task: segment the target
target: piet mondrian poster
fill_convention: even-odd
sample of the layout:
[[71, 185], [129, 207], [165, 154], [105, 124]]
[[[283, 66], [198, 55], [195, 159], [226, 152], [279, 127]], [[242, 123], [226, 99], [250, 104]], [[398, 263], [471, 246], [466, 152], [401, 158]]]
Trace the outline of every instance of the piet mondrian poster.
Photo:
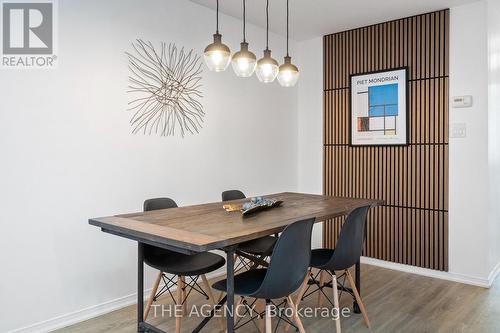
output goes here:
[[350, 83], [351, 87], [351, 111], [350, 134], [351, 145], [406, 145], [408, 132], [407, 125], [408, 114], [407, 110], [407, 68], [402, 68], [389, 71], [352, 75]]

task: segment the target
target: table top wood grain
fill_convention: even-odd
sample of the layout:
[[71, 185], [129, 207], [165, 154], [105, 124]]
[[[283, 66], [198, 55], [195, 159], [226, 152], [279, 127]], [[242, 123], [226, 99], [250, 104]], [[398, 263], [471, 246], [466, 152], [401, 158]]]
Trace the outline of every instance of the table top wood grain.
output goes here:
[[[239, 212], [227, 212], [222, 208], [224, 203], [220, 202], [120, 215], [89, 219], [90, 224], [102, 228], [103, 231], [139, 241], [167, 248], [177, 249], [181, 252], [201, 252], [224, 248], [254, 239], [280, 232], [289, 224], [303, 219], [315, 217], [317, 222], [348, 214], [352, 210], [358, 207], [366, 205], [376, 206], [381, 205], [382, 201], [376, 200], [334, 197], [299, 193], [287, 192], [263, 196], [272, 199], [282, 200], [283, 204], [279, 207], [264, 211], [248, 216], [244, 216]], [[241, 203], [250, 199], [232, 201], [229, 203]]]

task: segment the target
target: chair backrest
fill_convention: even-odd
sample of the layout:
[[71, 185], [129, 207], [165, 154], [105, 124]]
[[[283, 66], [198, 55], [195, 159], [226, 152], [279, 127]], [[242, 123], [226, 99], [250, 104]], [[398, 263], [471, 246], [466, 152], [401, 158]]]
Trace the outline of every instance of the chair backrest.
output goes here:
[[311, 242], [312, 230], [315, 218], [302, 220], [289, 225], [282, 233], [275, 246], [266, 275], [260, 287], [254, 294], [249, 296], [264, 299], [274, 299], [286, 297], [298, 289], [304, 280], [308, 270], [311, 256]]
[[222, 201], [227, 201], [234, 200], [245, 199], [246, 198], [245, 194], [241, 191], [237, 190], [229, 190], [222, 192]]
[[154, 199], [149, 199], [144, 202], [144, 211], [149, 211], [163, 209], [174, 208], [178, 207], [175, 201], [169, 198], [152, 198]]
[[[154, 199], [149, 199], [144, 202], [144, 211], [151, 211], [156, 210], [173, 208], [178, 207], [175, 201], [169, 198], [152, 198]], [[156, 247], [148, 244], [144, 244], [144, 260], [147, 265], [153, 266], [152, 263], [155, 257], [169, 255], [167, 254], [172, 253], [172, 251]]]
[[338, 271], [350, 268], [358, 262], [362, 253], [362, 249], [364, 240], [364, 230], [367, 217], [370, 206], [362, 206], [351, 211], [347, 217], [343, 225], [333, 254], [325, 268], [332, 271]]

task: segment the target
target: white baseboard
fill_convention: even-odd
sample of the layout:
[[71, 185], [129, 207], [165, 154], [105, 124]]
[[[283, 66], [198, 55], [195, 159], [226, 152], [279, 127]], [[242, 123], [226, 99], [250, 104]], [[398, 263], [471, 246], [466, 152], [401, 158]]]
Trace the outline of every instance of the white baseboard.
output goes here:
[[488, 280], [489, 281], [489, 285], [491, 286], [500, 273], [500, 262], [497, 263], [497, 264], [489, 275]]
[[[137, 303], [137, 293], [135, 293], [125, 296], [73, 312], [56, 317], [21, 328], [5, 332], [8, 333], [45, 333], [64, 328], [80, 322], [106, 314], [111, 312]], [[223, 270], [219, 270], [207, 275], [209, 279], [221, 276], [225, 273], [225, 269]], [[148, 298], [152, 288], [145, 290], [144, 295], [145, 299]]]
[[[9, 333], [42, 333], [54, 331], [86, 320], [100, 316], [136, 303], [137, 299], [136, 293], [125, 296], [80, 310], [40, 322], [21, 328], [6, 332]], [[145, 297], [149, 297], [150, 288], [144, 292]]]
[[[367, 257], [361, 257], [361, 263], [377, 266], [384, 268], [420, 275], [435, 278], [481, 287], [486, 288], [490, 288], [493, 282], [493, 271], [490, 275], [490, 278], [487, 279], [448, 272], [439, 271], [418, 267], [403, 264], [395, 263]], [[500, 273], [500, 262], [496, 269], [496, 274]]]

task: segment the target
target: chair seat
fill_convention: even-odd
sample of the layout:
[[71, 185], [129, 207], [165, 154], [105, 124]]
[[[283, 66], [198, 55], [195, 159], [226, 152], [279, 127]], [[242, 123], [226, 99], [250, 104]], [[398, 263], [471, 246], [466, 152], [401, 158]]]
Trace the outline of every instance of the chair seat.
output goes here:
[[334, 249], [313, 249], [311, 253], [311, 262], [310, 266], [314, 268], [322, 268], [328, 263], [332, 256], [334, 252]]
[[[239, 274], [234, 277], [234, 294], [244, 296], [254, 294], [260, 287], [267, 273], [267, 269], [252, 269]], [[217, 282], [213, 284], [213, 288], [220, 291], [227, 292], [227, 280], [225, 279]]]
[[278, 238], [271, 236], [266, 236], [264, 237], [249, 241], [239, 244], [238, 249], [243, 252], [255, 255], [261, 255], [273, 253], [272, 252]]
[[191, 255], [187, 255], [163, 249], [150, 246], [146, 246], [144, 257], [146, 264], [163, 272], [183, 276], [195, 276], [209, 273], [225, 265], [225, 260], [222, 256], [208, 252], [199, 253]]

